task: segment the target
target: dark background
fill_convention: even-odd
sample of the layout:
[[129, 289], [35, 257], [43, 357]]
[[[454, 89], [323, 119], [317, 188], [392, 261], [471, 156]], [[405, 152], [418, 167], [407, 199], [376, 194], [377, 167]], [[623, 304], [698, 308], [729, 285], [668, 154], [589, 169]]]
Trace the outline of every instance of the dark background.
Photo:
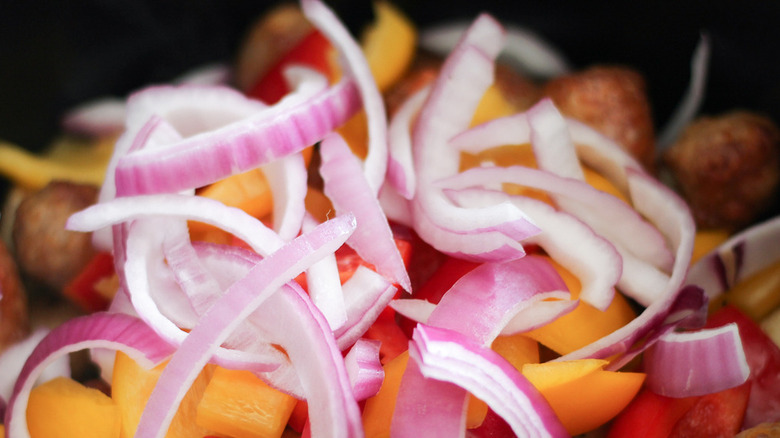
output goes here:
[[[0, 137], [37, 151], [44, 147], [57, 132], [59, 117], [65, 109], [84, 101], [106, 95], [122, 96], [146, 84], [167, 81], [190, 68], [214, 61], [230, 62], [249, 25], [273, 3], [254, 0], [125, 1], [113, 0], [42, 0], [30, 2], [0, 0]], [[739, 106], [761, 111], [780, 121], [780, 48], [780, 1], [734, 1], [620, 2], [554, 1], [538, 2], [483, 0], [438, 2], [415, 0], [399, 0], [395, 2], [419, 23], [435, 23], [474, 16], [481, 11], [489, 11], [503, 21], [530, 27], [560, 49], [576, 68], [595, 63], [625, 63], [645, 73], [657, 124], [661, 127], [688, 84], [690, 57], [703, 30], [710, 35], [713, 49], [710, 79], [703, 112], [715, 113]], [[330, 2], [355, 30], [370, 19], [369, 2], [334, 0]]]

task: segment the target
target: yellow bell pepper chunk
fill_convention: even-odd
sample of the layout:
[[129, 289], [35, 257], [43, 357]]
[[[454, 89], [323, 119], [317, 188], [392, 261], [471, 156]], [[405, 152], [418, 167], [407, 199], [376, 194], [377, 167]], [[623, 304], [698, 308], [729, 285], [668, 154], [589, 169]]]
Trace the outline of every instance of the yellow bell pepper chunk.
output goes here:
[[209, 383], [197, 408], [196, 423], [206, 429], [235, 438], [280, 438], [297, 401], [295, 398], [272, 388], [251, 372], [243, 370], [233, 370], [217, 367]]
[[706, 229], [704, 230], [697, 230], [694, 240], [694, 245], [691, 264], [693, 264], [705, 255], [716, 248], [727, 240], [730, 236], [729, 232], [725, 230], [715, 229]]
[[733, 304], [739, 308], [755, 321], [761, 321], [780, 305], [780, 262], [775, 262], [767, 267], [746, 279], [742, 280], [725, 294], [725, 300]]
[[571, 435], [577, 435], [594, 429], [604, 424], [616, 416], [636, 395], [644, 382], [645, 374], [641, 373], [615, 372], [602, 370], [609, 361], [594, 359], [584, 359], [572, 361], [548, 362], [540, 364], [527, 364], [523, 366], [522, 373], [541, 393], [548, 402], [564, 426]]
[[366, 400], [362, 415], [362, 421], [366, 438], [386, 438], [390, 436], [390, 429], [396, 401], [401, 381], [409, 359], [408, 351], [407, 350], [383, 366], [385, 375], [383, 382], [377, 394]]
[[[587, 345], [607, 335], [629, 323], [637, 316], [626, 299], [619, 293], [615, 293], [614, 299], [606, 311], [601, 311], [584, 302], [580, 303], [573, 311], [543, 326], [525, 333], [529, 337], [536, 340], [561, 355], [569, 353]], [[549, 259], [564, 281], [572, 294], [572, 299], [577, 299], [582, 286], [578, 279], [554, 260]]]
[[363, 34], [361, 39], [363, 52], [380, 91], [384, 92], [401, 78], [411, 64], [416, 51], [417, 33], [413, 23], [398, 9], [388, 2], [380, 1], [374, 4], [376, 20]]
[[74, 380], [64, 377], [59, 377], [44, 383], [34, 388], [30, 394], [27, 410], [28, 429], [32, 438], [70, 438], [74, 437], [87, 438], [118, 438], [120, 434], [121, 418], [117, 407], [113, 400], [102, 392], [93, 388], [89, 388]]
[[109, 160], [113, 151], [114, 137], [107, 137], [95, 142], [84, 143], [73, 140], [60, 141], [54, 144], [52, 150], [45, 154], [33, 154], [16, 145], [0, 141], [0, 174], [9, 179], [16, 185], [29, 190], [40, 190], [53, 180], [62, 180], [99, 185], [103, 182]]
[[[112, 379], [112, 397], [118, 407], [122, 419], [121, 438], [133, 438], [147, 401], [159, 378], [166, 364], [165, 362], [151, 369], [146, 369], [122, 352], [117, 352], [115, 361]], [[196, 412], [197, 406], [213, 373], [214, 365], [208, 365], [195, 380], [182, 401], [167, 433], [165, 438], [180, 438], [201, 437], [209, 435], [210, 431], [196, 424]]]

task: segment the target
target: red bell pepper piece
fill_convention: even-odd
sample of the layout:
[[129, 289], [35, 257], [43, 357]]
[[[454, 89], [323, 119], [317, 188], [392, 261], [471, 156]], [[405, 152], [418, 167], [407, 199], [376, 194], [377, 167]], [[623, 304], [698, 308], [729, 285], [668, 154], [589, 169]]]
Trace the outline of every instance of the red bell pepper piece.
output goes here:
[[673, 398], [660, 395], [644, 388], [637, 396], [614, 420], [608, 434], [608, 438], [634, 437], [639, 438], [664, 438], [668, 437], [678, 420], [684, 416], [696, 403], [698, 397]]
[[710, 316], [705, 327], [719, 327], [733, 322], [737, 324], [750, 371], [748, 379], [752, 384], [743, 426], [751, 427], [763, 422], [775, 422], [780, 421], [780, 349], [762, 329], [758, 324], [735, 306], [727, 305]]
[[318, 30], [314, 30], [308, 34], [286, 54], [248, 91], [247, 95], [261, 100], [268, 104], [272, 104], [278, 101], [290, 91], [283, 74], [286, 68], [295, 65], [302, 65], [321, 72], [329, 77], [333, 75], [330, 60], [332, 49], [330, 42]]
[[741, 427], [746, 409], [751, 388], [751, 384], [747, 382], [736, 387], [698, 397], [693, 407], [678, 420], [669, 436], [671, 438], [695, 438], [699, 437], [722, 438], [730, 438], [737, 434]]
[[96, 288], [99, 281], [107, 279], [113, 276], [115, 272], [113, 258], [111, 254], [107, 252], [98, 252], [77, 276], [66, 285], [63, 290], [64, 295], [75, 303], [82, 309], [87, 312], [94, 312], [106, 310], [110, 303], [110, 298]]

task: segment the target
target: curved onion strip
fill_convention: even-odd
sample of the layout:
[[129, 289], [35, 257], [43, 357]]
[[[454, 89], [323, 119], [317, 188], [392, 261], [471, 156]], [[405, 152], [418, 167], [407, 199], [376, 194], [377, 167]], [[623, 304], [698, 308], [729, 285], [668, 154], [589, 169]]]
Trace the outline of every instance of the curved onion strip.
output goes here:
[[[330, 327], [334, 331], [344, 326], [347, 320], [347, 312], [335, 254], [328, 254], [306, 270], [307, 290], [312, 301], [324, 316]], [[306, 214], [301, 231], [305, 233], [315, 228], [318, 223], [312, 216]]]
[[384, 370], [380, 362], [379, 349], [380, 351], [380, 341], [364, 339], [359, 339], [346, 355], [344, 359], [347, 373], [351, 382], [354, 395], [356, 400], [364, 400], [376, 394], [379, 390], [384, 379]]
[[656, 301], [652, 303], [638, 316], [625, 326], [577, 351], [561, 356], [558, 360], [566, 360], [582, 358], [605, 358], [618, 354], [624, 355], [609, 365], [609, 369], [618, 369], [637, 354], [652, 345], [652, 339], [632, 351], [632, 346], [641, 339], [670, 329], [690, 315], [695, 315], [706, 308], [702, 290], [682, 287], [690, 262], [693, 246], [695, 227], [690, 211], [686, 203], [669, 189], [646, 174], [638, 172], [630, 172], [628, 176], [632, 192], [636, 193], [638, 202], [636, 206], [637, 210], [652, 220], [669, 241], [675, 252], [675, 263], [668, 283], [660, 292]]
[[451, 138], [449, 142], [450, 146], [462, 151], [475, 154], [488, 149], [504, 145], [529, 143], [531, 140], [531, 132], [527, 114], [522, 112], [488, 121], [463, 131]]
[[[466, 128], [482, 96], [493, 80], [494, 57], [501, 50], [503, 29], [490, 16], [483, 14], [476, 19], [452, 54], [446, 60], [414, 127], [413, 140], [415, 168], [417, 179], [417, 191], [411, 204], [415, 230], [426, 241], [441, 251], [478, 260], [497, 260], [501, 257], [514, 258], [521, 257], [524, 253], [517, 240], [535, 233], [539, 230], [518, 210], [509, 204], [494, 206], [484, 209], [465, 209], [454, 206], [431, 182], [458, 172], [459, 154], [448, 145], [449, 139]], [[462, 233], [477, 233], [479, 239], [469, 239]], [[494, 243], [489, 243], [485, 238], [490, 236]], [[453, 240], [458, 242], [457, 248], [453, 247]]]
[[[194, 326], [196, 320], [193, 316], [176, 322], [165, 312], [162, 306], [169, 308], [170, 304], [155, 300], [155, 296], [163, 295], [170, 297], [170, 293], [164, 294], [165, 284], [161, 284], [156, 273], [165, 269], [163, 260], [157, 260], [158, 270], [150, 268], [160, 250], [162, 235], [165, 230], [160, 228], [159, 222], [148, 220], [134, 222], [129, 228], [126, 239], [126, 259], [122, 270], [132, 305], [139, 317], [156, 330], [159, 335], [173, 345], [182, 345], [189, 335], [178, 327], [181, 325], [188, 328]], [[266, 347], [251, 354], [244, 351], [219, 347], [215, 355], [215, 362], [229, 368], [241, 368], [263, 371], [271, 370], [286, 362], [286, 358], [277, 350], [262, 343]], [[220, 296], [221, 289], [212, 292], [212, 297]], [[213, 304], [213, 298], [208, 304], [209, 309]]]
[[405, 100], [393, 116], [389, 123], [388, 133], [389, 153], [387, 180], [392, 187], [402, 196], [408, 200], [412, 199], [416, 190], [416, 178], [414, 172], [414, 163], [412, 153], [412, 140], [411, 135], [413, 122], [430, 92], [430, 86], [426, 86]]
[[242, 93], [227, 87], [205, 86], [160, 86], [148, 87], [130, 95], [127, 100], [125, 131], [118, 139], [106, 173], [99, 197], [100, 202], [115, 198], [116, 189], [114, 176], [118, 161], [129, 152], [143, 126], [154, 116], [165, 120], [184, 135], [192, 135], [193, 133], [216, 128], [225, 124], [234, 122], [251, 114], [263, 111], [267, 106], [259, 101], [247, 99]]
[[[355, 229], [355, 218], [349, 214], [325, 222], [310, 232], [295, 239], [260, 261], [244, 277], [235, 283], [213, 304], [183, 341], [160, 376], [159, 380], [148, 401], [140, 420], [137, 435], [147, 437], [163, 437], [186, 391], [202, 368], [235, 328], [270, 296], [281, 287], [325, 254], [334, 252], [349, 236]], [[347, 436], [352, 425], [338, 423], [347, 423], [347, 415], [332, 419], [332, 428], [323, 427], [323, 434], [330, 436]]]
[[291, 154], [262, 166], [262, 170], [266, 177], [272, 192], [273, 206], [273, 221], [274, 229], [281, 238], [288, 241], [297, 236], [300, 230], [306, 210], [304, 201], [307, 191], [307, 169], [302, 154]]
[[345, 80], [329, 88], [324, 77], [310, 70], [290, 69], [299, 76], [300, 88], [283, 98], [280, 102], [257, 114], [226, 125], [220, 128], [190, 136], [181, 141], [161, 148], [139, 150], [120, 158], [116, 168], [116, 188], [126, 195], [172, 192], [187, 188], [201, 187], [233, 174], [249, 170], [290, 154], [296, 153], [318, 141], [325, 135], [344, 122], [356, 111], [359, 105], [352, 81]]
[[[185, 293], [195, 314], [202, 315], [207, 309], [214, 294], [221, 290], [213, 277], [206, 274], [191, 241], [185, 221], [168, 221], [162, 247], [164, 257], [178, 285]], [[173, 225], [178, 223], [179, 226]]]
[[480, 189], [446, 190], [446, 193], [456, 202], [465, 206], [479, 205], [488, 202], [499, 202], [508, 199], [525, 212], [536, 223], [541, 224], [542, 230], [539, 234], [527, 238], [523, 243], [530, 244], [537, 244], [559, 263], [577, 277], [581, 284], [580, 298], [598, 309], [605, 310], [612, 301], [615, 292], [614, 288], [622, 275], [623, 260], [613, 245], [574, 216], [557, 210], [548, 204], [530, 197], [512, 196], [502, 192]]
[[691, 79], [685, 94], [667, 123], [661, 131], [657, 141], [657, 152], [660, 153], [672, 145], [682, 131], [696, 115], [702, 103], [706, 89], [709, 59], [711, 50], [707, 34], [702, 34], [691, 60]]
[[380, 190], [378, 199], [387, 218], [392, 221], [411, 228], [413, 225], [413, 221], [410, 204], [409, 200], [403, 197], [389, 184], [384, 184]]
[[383, 277], [367, 267], [359, 266], [353, 275], [343, 286], [343, 290], [347, 316], [347, 320], [345, 324], [334, 332], [339, 347], [343, 352], [357, 341], [376, 320], [382, 311], [392, 299], [397, 291], [396, 287]]
[[62, 118], [61, 125], [66, 132], [96, 136], [110, 135], [119, 132], [123, 131], [126, 114], [126, 104], [123, 99], [115, 98], [104, 98], [91, 101], [68, 110]]
[[365, 261], [375, 266], [378, 272], [397, 283], [405, 290], [411, 292], [411, 283], [402, 258], [393, 238], [392, 231], [379, 203], [360, 169], [359, 161], [339, 134], [333, 133], [324, 138], [320, 145], [321, 164], [320, 171], [324, 181], [324, 192], [332, 201], [337, 213], [353, 212], [360, 225], [347, 242]]
[[684, 397], [697, 396], [720, 391], [740, 385], [746, 381], [750, 372], [736, 323], [732, 323], [721, 327], [688, 332], [670, 332], [660, 337], [652, 347], [646, 351], [643, 362], [644, 370], [647, 374], [646, 384], [653, 392], [669, 397]]
[[[29, 356], [40, 342], [51, 330], [41, 327], [35, 329], [27, 337], [4, 348], [0, 357], [0, 369], [4, 371], [0, 376], [0, 412], [0, 418], [5, 411], [5, 403], [12, 396], [13, 388], [18, 376]], [[51, 363], [38, 377], [39, 382], [47, 381], [60, 376], [71, 377], [71, 368], [69, 358], [63, 357]]]
[[[291, 282], [273, 294], [256, 310], [249, 317], [247, 323], [256, 326], [270, 342], [283, 348], [290, 359], [289, 366], [283, 366], [272, 372], [257, 374], [271, 385], [294, 396], [309, 401], [309, 417], [319, 433], [336, 436], [349, 436], [360, 430], [360, 414], [352, 396], [352, 391], [341, 353], [334, 343], [327, 323], [296, 282]], [[245, 275], [260, 259], [257, 254], [235, 247], [225, 246], [222, 251], [209, 251], [201, 254], [205, 263], [226, 287]]]
[[[455, 331], [422, 325], [418, 325], [415, 329], [409, 351], [410, 356], [423, 376], [465, 389], [487, 403], [489, 407], [506, 421], [517, 436], [534, 437], [565, 437], [569, 435], [548, 403], [535, 387], [515, 368], [497, 353], [464, 335]], [[440, 427], [437, 422], [429, 420], [430, 412], [419, 412], [416, 416], [419, 421], [409, 421], [404, 429], [398, 428], [392, 430], [394, 434], [404, 430], [397, 436], [463, 436], [462, 430], [456, 435], [439, 435]], [[466, 411], [464, 403], [460, 411]], [[450, 391], [446, 388], [443, 395]], [[396, 411], [403, 408], [397, 406]], [[419, 396], [432, 395], [428, 393]]]
[[[501, 335], [511, 335], [532, 330], [547, 324], [560, 317], [572, 311], [579, 304], [579, 300], [571, 300], [569, 292], [555, 291], [540, 293], [529, 299], [527, 305], [518, 310], [514, 317], [508, 321], [501, 331]], [[390, 302], [390, 307], [400, 314], [416, 322], [427, 323], [437, 305], [421, 299], [398, 299]]]
[[780, 233], [780, 215], [755, 225], [734, 235], [691, 267], [685, 283], [702, 287], [710, 299], [714, 298], [727, 291], [743, 280], [753, 275], [780, 260], [780, 247], [777, 243], [777, 237]]
[[199, 221], [216, 226], [232, 234], [246, 242], [254, 250], [262, 255], [267, 255], [279, 248], [284, 242], [279, 236], [260, 221], [240, 209], [227, 206], [218, 201], [204, 197], [173, 194], [160, 194], [116, 198], [107, 202], [98, 203], [72, 215], [65, 224], [68, 230], [88, 232], [135, 219], [162, 216]]
[[542, 170], [550, 171], [560, 176], [584, 181], [584, 173], [577, 156], [574, 145], [568, 132], [565, 120], [550, 98], [544, 98], [526, 112], [530, 131], [531, 142], [538, 167]]
[[[506, 26], [507, 43], [501, 58], [504, 62], [531, 76], [541, 78], [551, 78], [567, 73], [570, 69], [568, 63], [560, 52], [532, 31], [517, 25], [510, 24]], [[452, 22], [431, 27], [423, 30], [420, 39], [420, 46], [437, 53], [445, 54], [451, 51], [468, 27], [469, 22]]]
[[[537, 295], [544, 292], [566, 290], [566, 285], [550, 263], [540, 257], [529, 255], [523, 258], [503, 263], [485, 263], [478, 266], [459, 279], [444, 295], [427, 320], [427, 324], [439, 328], [448, 329], [468, 337], [476, 345], [488, 346], [517, 313], [528, 306], [530, 301]], [[402, 379], [396, 403], [396, 408], [391, 427], [392, 433], [410, 437], [413, 430], [440, 430], [443, 436], [462, 436], [465, 421], [466, 391], [438, 381], [421, 378], [419, 368], [408, 366]]]
[[37, 346], [28, 359], [19, 375], [12, 395], [9, 400], [4, 420], [6, 435], [18, 438], [30, 438], [25, 414], [29, 395], [34, 383], [48, 365], [58, 359], [70, 353], [89, 348], [105, 348], [122, 351], [127, 354], [142, 366], [150, 368], [166, 359], [175, 350], [160, 338], [150, 327], [137, 318], [121, 314], [94, 313], [90, 315], [75, 318], [65, 322], [50, 332]]
[[528, 301], [539, 293], [554, 291], [567, 291], [566, 285], [552, 266], [545, 260], [533, 255], [529, 255], [524, 258], [500, 264], [487, 263], [477, 267], [459, 279], [442, 298], [427, 322], [428, 325], [456, 330], [485, 345], [489, 345], [520, 309], [528, 305]]
[[[438, 181], [437, 185], [443, 188], [457, 189], [482, 186], [491, 187], [498, 183], [514, 183], [544, 190], [578, 205], [576, 216], [580, 219], [584, 216], [592, 216], [591, 221], [585, 221], [598, 233], [603, 235], [602, 229], [613, 228], [606, 237], [618, 235], [626, 237], [632, 232], [636, 232], [632, 247], [657, 240], [663, 240], [661, 235], [634, 210], [618, 199], [594, 188], [585, 182], [561, 177], [551, 173], [532, 168], [519, 166], [493, 167], [472, 168], [451, 177]], [[609, 239], [620, 253], [623, 260], [623, 274], [618, 284], [622, 291], [646, 302], [652, 300], [659, 292], [658, 287], [665, 285], [668, 280], [667, 276], [651, 264], [639, 260], [613, 239]], [[652, 233], [642, 233], [642, 230], [652, 230]], [[616, 233], [615, 229], [622, 229], [621, 233]]]
[[321, 0], [301, 0], [301, 6], [304, 14], [331, 42], [340, 51], [344, 66], [356, 83], [363, 103], [363, 109], [367, 115], [368, 133], [368, 150], [364, 163], [364, 174], [375, 197], [384, 181], [387, 168], [387, 153], [388, 149], [387, 140], [387, 120], [384, 102], [362, 49], [336, 15]]

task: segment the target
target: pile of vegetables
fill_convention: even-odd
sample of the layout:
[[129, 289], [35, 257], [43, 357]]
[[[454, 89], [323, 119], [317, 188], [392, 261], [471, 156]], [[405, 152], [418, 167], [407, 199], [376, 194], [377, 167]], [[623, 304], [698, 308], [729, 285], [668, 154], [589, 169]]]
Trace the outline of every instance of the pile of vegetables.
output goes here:
[[[106, 103], [73, 114], [70, 128], [122, 130], [105, 154], [87, 153], [77, 166], [52, 157], [16, 157], [8, 172], [18, 183], [44, 185], [30, 176], [45, 173], [52, 179], [79, 179], [86, 167], [101, 176], [98, 202], [68, 217], [67, 230], [90, 234], [96, 254], [62, 291], [86, 312], [29, 341], [7, 349], [0, 360], [24, 359], [3, 404], [5, 436], [195, 437], [364, 436], [569, 436], [599, 431], [615, 436], [689, 436], [707, 426], [714, 437], [780, 419], [780, 350], [742, 309], [738, 288], [749, 278], [776, 282], [778, 249], [760, 233], [777, 237], [778, 219], [726, 241], [698, 232], [687, 203], [617, 142], [582, 121], [563, 115], [551, 98], [541, 98], [528, 109], [518, 109], [494, 84], [497, 59], [512, 33], [486, 13], [458, 32], [434, 78], [411, 92], [392, 113], [383, 99], [409, 70], [417, 49], [417, 29], [390, 4], [378, 3], [376, 23], [358, 42], [321, 0], [302, 0], [299, 6], [312, 28], [244, 93], [214, 75], [181, 84], [150, 86], [110, 106], [119, 117], [106, 117]], [[87, 349], [109, 389], [101, 392], [67, 376], [50, 378], [44, 375], [70, 354]], [[763, 294], [777, 307], [777, 292]], [[708, 252], [691, 270], [693, 256]]]

